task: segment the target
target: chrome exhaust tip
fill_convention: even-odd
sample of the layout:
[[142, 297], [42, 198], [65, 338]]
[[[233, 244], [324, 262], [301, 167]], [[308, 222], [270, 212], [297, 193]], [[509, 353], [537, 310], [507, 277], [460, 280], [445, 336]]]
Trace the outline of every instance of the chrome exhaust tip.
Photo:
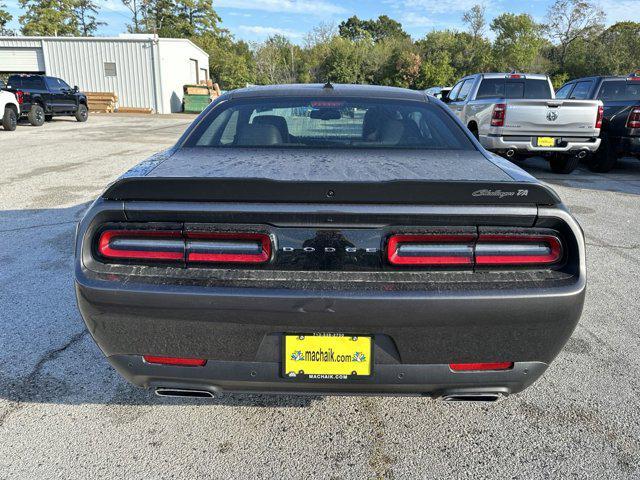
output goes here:
[[510, 158], [514, 157], [515, 153], [515, 151], [514, 149], [510, 149], [506, 151], [506, 155], [509, 159]]
[[587, 155], [588, 152], [583, 150], [582, 149], [577, 155], [579, 159], [584, 159]]
[[215, 398], [215, 396], [212, 392], [205, 390], [188, 389], [166, 388], [155, 388], [155, 394], [161, 397], [198, 398]]

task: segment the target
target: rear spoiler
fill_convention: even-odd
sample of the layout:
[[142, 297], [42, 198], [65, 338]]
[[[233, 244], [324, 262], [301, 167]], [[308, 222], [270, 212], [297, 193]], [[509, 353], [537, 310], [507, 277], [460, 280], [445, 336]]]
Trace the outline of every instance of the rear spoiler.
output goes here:
[[560, 204], [561, 200], [553, 190], [541, 184], [525, 182], [428, 181], [418, 180], [404, 180], [381, 182], [325, 182], [285, 181], [256, 178], [222, 178], [182, 177], [178, 178], [146, 177], [124, 177], [109, 186], [103, 194], [103, 199], [114, 200], [246, 202], [263, 203], [390, 204], [461, 204], [465, 205], [482, 204], [522, 204], [553, 205]]

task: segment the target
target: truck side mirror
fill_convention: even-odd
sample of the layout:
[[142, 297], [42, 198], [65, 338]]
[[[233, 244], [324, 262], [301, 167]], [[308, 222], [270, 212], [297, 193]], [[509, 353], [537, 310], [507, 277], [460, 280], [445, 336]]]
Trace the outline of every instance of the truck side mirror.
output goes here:
[[77, 93], [79, 90], [78, 86], [76, 84], [73, 88], [73, 91]]

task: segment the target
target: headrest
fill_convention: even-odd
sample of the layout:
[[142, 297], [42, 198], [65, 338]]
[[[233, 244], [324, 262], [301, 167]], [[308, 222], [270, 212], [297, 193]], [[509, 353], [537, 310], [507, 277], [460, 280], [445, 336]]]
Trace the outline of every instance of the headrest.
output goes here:
[[240, 131], [236, 141], [237, 146], [266, 146], [282, 144], [283, 139], [279, 131], [275, 126], [267, 124], [257, 124], [253, 123], [247, 125]]

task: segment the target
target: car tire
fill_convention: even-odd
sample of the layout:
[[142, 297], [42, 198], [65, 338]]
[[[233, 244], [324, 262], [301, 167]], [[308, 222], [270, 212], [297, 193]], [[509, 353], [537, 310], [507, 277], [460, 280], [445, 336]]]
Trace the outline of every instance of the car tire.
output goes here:
[[80, 104], [75, 114], [75, 117], [78, 122], [86, 122], [88, 118], [89, 114], [89, 112], [87, 106], [83, 104]]
[[614, 168], [618, 159], [615, 149], [606, 136], [603, 136], [600, 146], [594, 155], [588, 160], [588, 166], [591, 171], [598, 173], [604, 173], [608, 172]]
[[44, 110], [41, 106], [37, 104], [33, 104], [31, 107], [29, 112], [27, 116], [29, 121], [31, 125], [39, 127], [43, 125], [45, 121], [45, 114]]
[[579, 163], [579, 158], [575, 155], [571, 155], [553, 154], [549, 159], [550, 167], [552, 172], [560, 174], [569, 174], [575, 170]]
[[14, 109], [10, 107], [6, 107], [3, 114], [2, 121], [3, 130], [12, 131], [16, 130], [17, 124], [17, 115]]
[[49, 114], [47, 115], [45, 115], [45, 121], [47, 122], [51, 122], [53, 119], [53, 115]]

